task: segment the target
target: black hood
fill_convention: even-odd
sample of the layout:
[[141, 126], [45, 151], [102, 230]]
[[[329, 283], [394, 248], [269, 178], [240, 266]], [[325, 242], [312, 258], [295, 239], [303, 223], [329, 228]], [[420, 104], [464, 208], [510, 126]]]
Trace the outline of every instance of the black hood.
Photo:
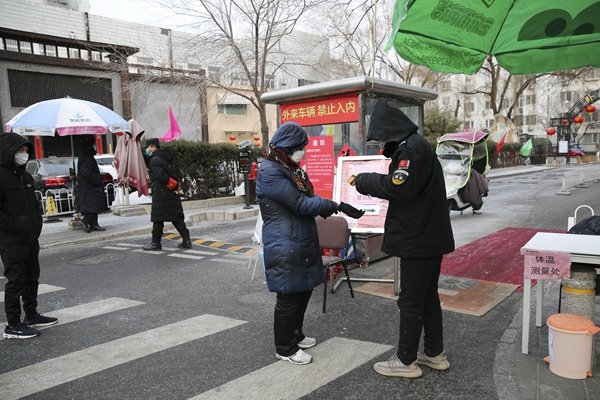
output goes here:
[[399, 109], [388, 105], [387, 100], [382, 98], [377, 101], [369, 123], [368, 133], [366, 140], [370, 140], [382, 142], [401, 142], [411, 135], [417, 133], [418, 127]]
[[16, 152], [18, 148], [24, 145], [28, 145], [28, 152], [30, 160], [34, 158], [34, 148], [31, 142], [27, 141], [23, 136], [10, 132], [12, 133], [0, 133], [0, 164], [12, 170], [16, 169], [14, 158]]
[[153, 152], [151, 156], [157, 156], [162, 158], [168, 162], [168, 163], [172, 163], [173, 159], [173, 154], [170, 148], [159, 148]]

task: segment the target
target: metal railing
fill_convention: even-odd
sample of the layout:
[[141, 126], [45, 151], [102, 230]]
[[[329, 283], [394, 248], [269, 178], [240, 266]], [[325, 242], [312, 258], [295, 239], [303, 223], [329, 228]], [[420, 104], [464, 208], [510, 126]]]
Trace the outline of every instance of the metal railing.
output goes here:
[[[35, 191], [36, 197], [41, 203], [43, 214], [43, 218], [48, 219], [55, 217], [72, 214], [76, 212], [74, 203], [75, 201], [75, 197], [71, 189], [63, 188], [58, 189], [48, 189], [44, 192], [37, 190]], [[106, 200], [107, 208], [110, 208], [115, 198], [115, 186], [112, 182], [104, 186], [104, 192]]]

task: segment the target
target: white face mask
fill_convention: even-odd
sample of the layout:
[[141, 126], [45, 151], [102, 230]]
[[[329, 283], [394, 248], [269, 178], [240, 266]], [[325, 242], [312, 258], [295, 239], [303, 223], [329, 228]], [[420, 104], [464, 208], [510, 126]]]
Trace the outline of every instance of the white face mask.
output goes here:
[[297, 163], [298, 163], [303, 159], [305, 155], [305, 151], [303, 150], [295, 150], [291, 155], [291, 159]]
[[26, 164], [28, 162], [29, 158], [29, 154], [26, 152], [17, 152], [19, 153], [15, 153], [14, 161], [17, 166], [21, 166]]

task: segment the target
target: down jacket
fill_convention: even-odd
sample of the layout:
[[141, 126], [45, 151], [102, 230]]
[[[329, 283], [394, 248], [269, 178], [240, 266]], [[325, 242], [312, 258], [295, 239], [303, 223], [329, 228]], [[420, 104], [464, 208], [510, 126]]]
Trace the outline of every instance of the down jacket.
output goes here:
[[15, 167], [14, 158], [17, 149], [24, 145], [28, 146], [29, 159], [33, 158], [34, 151], [32, 144], [18, 134], [12, 133], [0, 133], [0, 243], [14, 245], [32, 245], [36, 244], [42, 229], [42, 210], [40, 201], [36, 198], [33, 177], [25, 170], [25, 166]]
[[81, 143], [80, 154], [78, 159], [75, 207], [79, 212], [84, 213], [99, 214], [107, 209], [107, 201], [105, 196], [104, 187], [101, 177], [98, 165], [94, 157], [96, 153], [92, 143], [87, 138]]
[[151, 219], [152, 222], [170, 222], [179, 219], [184, 219], [184, 216], [181, 199], [177, 193], [166, 186], [170, 178], [176, 180], [179, 185], [180, 175], [172, 151], [169, 149], [158, 148], [152, 155], [149, 162], [149, 169], [151, 180], [151, 192], [152, 196]]
[[[257, 174], [256, 193], [264, 223], [262, 239], [264, 248], [264, 259], [267, 284], [269, 291], [286, 294], [309, 291], [324, 281], [324, 272], [315, 219], [317, 215], [328, 216], [337, 211], [337, 203], [318, 196], [309, 197], [305, 192], [299, 190], [293, 182], [290, 170], [277, 162], [265, 159], [261, 164]], [[299, 125], [283, 124], [275, 134], [271, 142], [274, 146], [285, 149], [289, 153], [306, 143], [306, 133]]]
[[388, 174], [362, 173], [355, 178], [355, 187], [359, 193], [389, 200], [389, 205], [385, 222], [385, 233], [381, 250], [390, 255], [408, 258], [434, 257], [454, 251], [454, 241], [447, 204], [445, 186], [442, 169], [437, 157], [430, 144], [417, 132], [417, 128], [399, 109], [389, 106], [383, 98], [377, 104], [371, 118], [367, 139], [399, 143], [391, 158]]

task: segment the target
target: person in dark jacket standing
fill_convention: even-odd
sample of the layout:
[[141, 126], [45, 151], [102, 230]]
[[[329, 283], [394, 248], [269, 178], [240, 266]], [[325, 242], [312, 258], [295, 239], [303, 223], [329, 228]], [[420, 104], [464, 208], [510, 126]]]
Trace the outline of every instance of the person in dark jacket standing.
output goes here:
[[336, 202], [315, 195], [312, 185], [306, 173], [298, 166], [304, 155], [304, 149], [308, 142], [308, 135], [300, 125], [293, 123], [285, 123], [278, 128], [264, 153], [264, 158], [257, 173], [256, 193], [263, 220], [263, 241], [266, 278], [269, 291], [277, 293], [274, 315], [274, 336], [276, 351], [276, 358], [296, 364], [309, 364], [313, 358], [302, 350], [315, 346], [317, 342], [315, 338], [305, 336], [302, 329], [306, 309], [314, 287], [324, 282], [324, 270], [315, 219], [317, 215], [327, 218], [339, 210], [354, 218], [359, 218], [364, 212], [342, 202], [339, 206]]
[[[4, 267], [4, 275], [6, 279], [4, 298], [7, 323], [2, 337], [9, 339], [25, 339], [37, 336], [39, 332], [36, 327], [52, 325], [59, 321], [55, 318], [42, 315], [37, 312], [37, 296], [40, 271], [39, 258], [39, 238], [42, 228], [42, 210], [40, 201], [35, 197], [33, 177], [25, 170], [26, 163], [34, 154], [33, 145], [22, 137], [14, 133], [0, 133], [0, 254]], [[21, 322], [21, 299], [26, 318]]]
[[150, 244], [144, 246], [144, 250], [162, 250], [161, 240], [165, 221], [170, 221], [180, 234], [182, 241], [177, 247], [188, 249], [192, 247], [189, 230], [187, 228], [184, 219], [184, 214], [181, 201], [179, 195], [180, 183], [179, 185], [180, 175], [176, 163], [175, 157], [170, 149], [161, 149], [159, 139], [148, 139], [146, 153], [150, 158], [149, 165], [149, 169], [151, 181], [151, 194], [152, 198], [151, 219], [153, 223], [152, 236], [152, 240]]
[[75, 209], [79, 211], [82, 215], [81, 224], [82, 229], [89, 234], [92, 231], [105, 231], [105, 228], [101, 227], [98, 222], [98, 214], [106, 210], [106, 199], [98, 165], [94, 157], [96, 150], [94, 144], [96, 139], [89, 137], [83, 137], [80, 147], [80, 152], [78, 161], [76, 191], [75, 194]]
[[[417, 127], [401, 110], [388, 104], [385, 99], [380, 99], [376, 104], [369, 124], [367, 140], [374, 140], [383, 145], [383, 155], [391, 159], [389, 174], [363, 173], [357, 175], [354, 183], [359, 193], [389, 200], [382, 251], [390, 255], [401, 258], [401, 288], [397, 302], [400, 312], [399, 344], [397, 352], [387, 361], [374, 364], [375, 371], [383, 375], [416, 378], [422, 376], [422, 371], [417, 364], [422, 364], [437, 370], [447, 370], [450, 365], [444, 352], [442, 312], [438, 292], [438, 282], [443, 255], [454, 251], [454, 240], [447, 205], [444, 179], [441, 166], [431, 146], [417, 131]], [[420, 338], [424, 329], [424, 354], [418, 354]]]

